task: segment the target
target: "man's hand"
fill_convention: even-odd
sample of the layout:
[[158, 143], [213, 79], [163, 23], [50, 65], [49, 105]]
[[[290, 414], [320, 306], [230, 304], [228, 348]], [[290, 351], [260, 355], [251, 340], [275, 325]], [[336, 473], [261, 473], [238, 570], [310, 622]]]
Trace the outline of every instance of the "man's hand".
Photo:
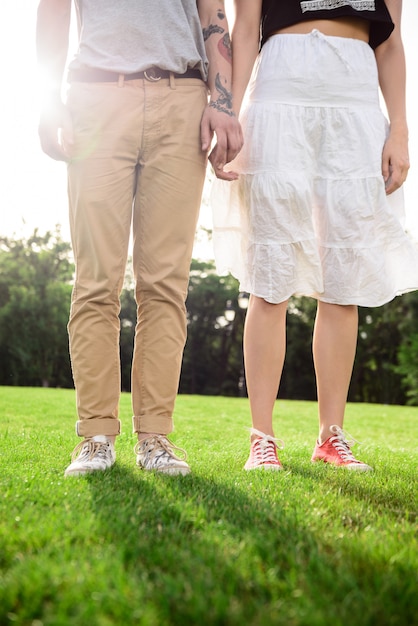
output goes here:
[[59, 98], [56, 97], [46, 100], [42, 108], [38, 130], [39, 137], [42, 149], [47, 155], [56, 160], [69, 162], [70, 157], [70, 149], [73, 142], [73, 132], [71, 116], [67, 108]]
[[243, 144], [243, 137], [241, 127], [234, 113], [230, 110], [227, 111], [222, 108], [218, 108], [215, 103], [210, 102], [206, 108], [203, 115], [201, 125], [201, 132], [202, 150], [207, 152], [210, 148], [214, 133], [216, 136], [216, 144], [211, 151], [209, 156], [209, 160], [217, 177], [221, 179], [231, 181], [239, 178], [237, 173], [229, 171], [224, 171], [225, 165], [233, 160], [237, 155], [241, 149]]
[[407, 137], [404, 132], [398, 133], [392, 131], [387, 140], [384, 147], [382, 157], [382, 173], [385, 183], [387, 196], [400, 188], [407, 178], [408, 171], [410, 166], [408, 152], [408, 142]]
[[232, 53], [227, 18], [224, 6], [224, 0], [197, 0], [198, 8], [209, 66], [207, 84], [210, 95], [210, 100], [203, 114], [201, 125], [201, 136], [202, 150], [206, 152], [210, 149], [214, 133], [216, 137], [216, 144], [210, 153], [209, 158], [217, 177], [226, 180], [234, 180], [238, 178], [237, 173], [224, 171], [224, 167], [236, 157], [243, 144], [243, 138], [241, 128], [234, 112], [232, 98]]

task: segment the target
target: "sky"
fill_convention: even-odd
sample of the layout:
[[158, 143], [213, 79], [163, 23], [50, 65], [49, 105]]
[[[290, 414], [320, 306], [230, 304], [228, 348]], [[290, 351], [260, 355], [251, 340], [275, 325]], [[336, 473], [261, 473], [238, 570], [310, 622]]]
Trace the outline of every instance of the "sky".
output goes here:
[[[40, 95], [40, 79], [35, 56], [35, 28], [37, 0], [14, 0], [0, 3], [0, 75], [2, 79], [2, 95], [0, 101], [0, 149], [2, 153], [0, 187], [0, 236], [21, 237], [32, 233], [35, 228], [42, 234], [60, 224], [64, 240], [69, 240], [65, 164], [54, 161], [42, 153], [38, 143], [37, 129]], [[407, 103], [410, 138], [411, 169], [404, 187], [408, 228], [418, 240], [418, 115], [418, 75], [417, 70], [418, 46], [416, 32], [418, 21], [418, 0], [403, 0], [403, 37], [407, 61]], [[207, 228], [211, 228], [211, 214], [206, 201], [210, 184], [205, 185], [200, 224]], [[212, 258], [211, 245], [198, 244], [195, 249], [195, 257]]]

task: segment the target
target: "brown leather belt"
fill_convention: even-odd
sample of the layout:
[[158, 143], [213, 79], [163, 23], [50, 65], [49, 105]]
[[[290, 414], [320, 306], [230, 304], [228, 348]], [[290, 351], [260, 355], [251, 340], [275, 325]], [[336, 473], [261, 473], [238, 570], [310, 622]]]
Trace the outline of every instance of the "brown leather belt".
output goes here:
[[124, 80], [144, 79], [152, 82], [156, 82], [163, 78], [170, 78], [171, 73], [176, 79], [189, 78], [202, 79], [200, 71], [196, 69], [189, 69], [183, 74], [172, 73], [172, 72], [155, 67], [151, 67], [143, 71], [128, 74], [124, 74], [100, 69], [89, 68], [75, 69], [69, 71], [68, 76], [68, 82], [118, 82], [122, 75]]

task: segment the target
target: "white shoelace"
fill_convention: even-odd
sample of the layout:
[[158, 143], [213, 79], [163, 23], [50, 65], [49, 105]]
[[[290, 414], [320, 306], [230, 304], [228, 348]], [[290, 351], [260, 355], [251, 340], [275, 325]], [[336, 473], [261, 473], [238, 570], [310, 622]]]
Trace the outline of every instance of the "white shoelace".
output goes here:
[[[359, 462], [354, 456], [350, 446], [356, 443], [360, 443], [347, 433], [343, 431], [343, 429], [336, 425], [330, 427], [331, 432], [335, 433], [335, 436], [330, 439], [330, 442], [337, 451], [339, 455], [344, 461], [348, 461]], [[347, 438], [349, 435], [350, 439]]]
[[72, 455], [72, 462], [79, 456], [79, 461], [90, 460], [95, 457], [99, 457], [105, 461], [110, 444], [108, 441], [104, 442], [100, 441], [96, 441], [92, 439], [85, 439], [80, 442], [74, 449]]
[[253, 443], [253, 447], [256, 463], [270, 463], [277, 464], [278, 460], [276, 450], [284, 448], [284, 442], [281, 440], [273, 437], [253, 428], [250, 428], [250, 433], [260, 437]]
[[[144, 455], [146, 464], [150, 463], [158, 465], [162, 457], [169, 457], [169, 461], [177, 460], [180, 461], [186, 461], [187, 457], [187, 454], [185, 450], [177, 446], [171, 442], [164, 436], [152, 436], [136, 444], [135, 449], [136, 454], [140, 453]], [[180, 457], [175, 453], [180, 453]]]

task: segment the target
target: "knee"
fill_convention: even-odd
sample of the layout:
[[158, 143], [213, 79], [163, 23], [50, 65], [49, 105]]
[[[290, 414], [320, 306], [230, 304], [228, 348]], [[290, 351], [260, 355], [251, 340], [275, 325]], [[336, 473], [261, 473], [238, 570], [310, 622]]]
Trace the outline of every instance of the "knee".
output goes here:
[[273, 303], [269, 302], [262, 298], [253, 295], [250, 297], [249, 308], [258, 312], [262, 314], [271, 315], [278, 315], [283, 312], [287, 310], [288, 300], [280, 303]]
[[358, 319], [358, 305], [343, 305], [323, 302], [319, 301], [318, 304], [318, 314], [322, 315], [322, 316], [331, 318], [348, 319]]

